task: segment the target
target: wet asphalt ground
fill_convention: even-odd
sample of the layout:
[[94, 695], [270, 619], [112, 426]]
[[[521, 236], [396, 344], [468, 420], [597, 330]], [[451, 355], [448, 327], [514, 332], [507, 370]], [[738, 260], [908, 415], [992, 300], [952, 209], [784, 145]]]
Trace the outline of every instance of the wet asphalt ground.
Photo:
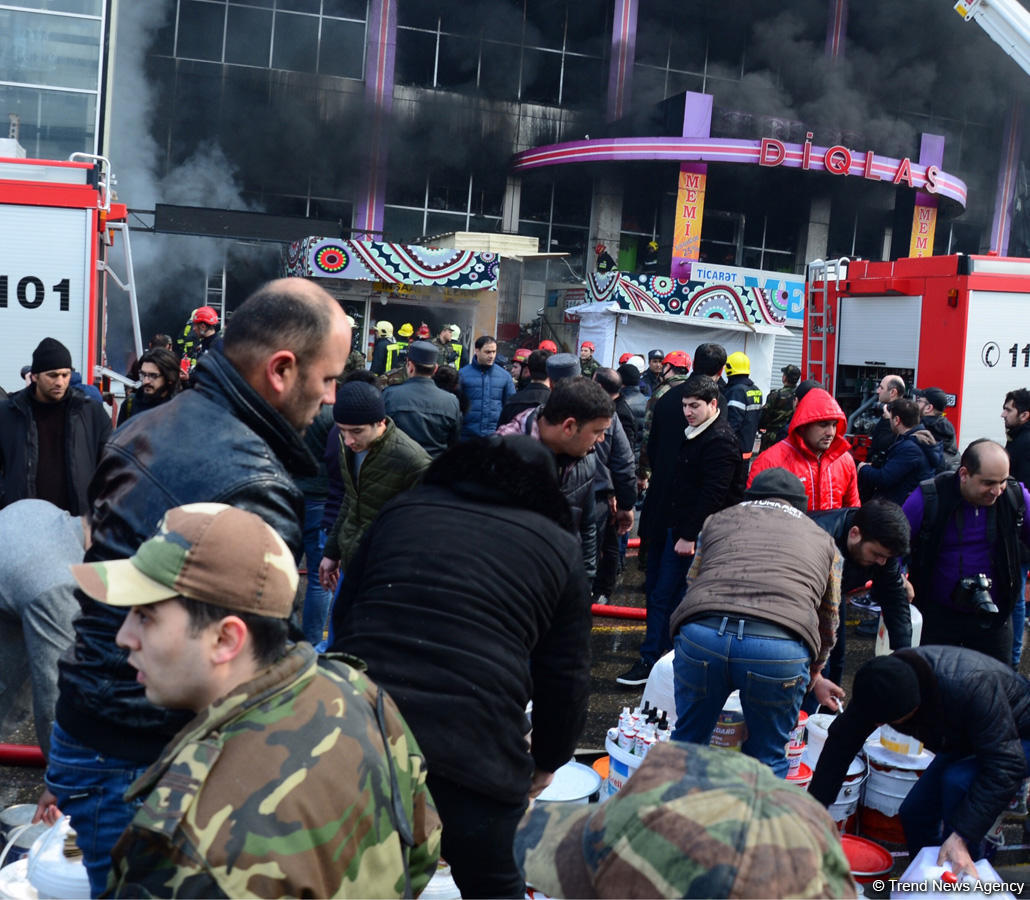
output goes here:
[[[634, 663], [644, 630], [643, 622], [595, 616], [591, 641], [592, 665], [591, 694], [586, 725], [576, 755], [588, 762], [603, 750], [606, 730], [616, 723], [622, 707], [640, 704], [643, 688], [626, 688], [617, 684], [614, 679]], [[1030, 869], [1030, 836], [1024, 836], [1023, 819], [1011, 819], [1006, 826], [1006, 849], [1000, 850], [994, 862], [1003, 879], [1024, 888]], [[16, 803], [35, 803], [43, 787], [42, 769], [17, 766], [0, 766], [0, 809]], [[635, 551], [631, 550], [616, 590], [611, 599], [612, 605], [644, 607], [643, 588], [643, 571], [639, 568]], [[852, 673], [873, 654], [874, 637], [863, 635], [856, 630], [860, 615], [853, 610], [849, 616], [844, 689], [850, 691]], [[26, 699], [23, 714], [0, 730], [0, 743], [35, 744], [35, 735]], [[903, 847], [887, 845], [897, 858], [891, 877], [898, 878], [909, 863]], [[865, 885], [866, 896], [886, 897], [888, 892], [872, 890], [871, 885]], [[1030, 654], [1024, 654], [1021, 672], [1030, 675]], [[304, 592], [303, 578], [298, 591]]]

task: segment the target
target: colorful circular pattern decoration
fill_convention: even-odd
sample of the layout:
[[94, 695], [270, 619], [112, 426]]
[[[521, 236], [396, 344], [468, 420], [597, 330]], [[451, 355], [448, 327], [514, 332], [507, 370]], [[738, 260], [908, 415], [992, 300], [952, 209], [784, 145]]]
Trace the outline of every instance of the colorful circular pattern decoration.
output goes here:
[[314, 257], [314, 262], [319, 269], [328, 273], [336, 273], [346, 268], [349, 262], [349, 258], [344, 248], [338, 245], [326, 245], [319, 249]]

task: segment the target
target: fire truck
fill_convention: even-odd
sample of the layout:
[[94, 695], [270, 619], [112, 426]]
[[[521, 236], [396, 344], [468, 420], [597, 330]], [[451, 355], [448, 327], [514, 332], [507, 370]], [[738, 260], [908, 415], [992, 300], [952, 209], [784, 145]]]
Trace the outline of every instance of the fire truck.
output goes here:
[[[908, 387], [939, 387], [949, 395], [946, 415], [956, 429], [960, 449], [981, 436], [1004, 442], [1004, 428], [1000, 416], [1006, 392], [1030, 385], [1030, 259], [977, 255], [952, 255], [877, 262], [858, 260], [815, 261], [807, 268], [803, 371], [833, 394], [849, 417], [849, 432], [857, 436], [869, 431], [882, 411], [875, 402], [875, 388], [884, 374], [900, 374]], [[859, 436], [854, 442], [859, 449], [865, 443]]]
[[[3, 351], [0, 355], [0, 385], [10, 393], [24, 387], [19, 370], [31, 362], [32, 351], [43, 337], [54, 337], [69, 348], [74, 366], [89, 384], [106, 377], [127, 380], [106, 368], [106, 337], [108, 286], [114, 284], [128, 297], [137, 356], [142, 350], [125, 204], [113, 202], [111, 191], [114, 180], [106, 157], [75, 153], [68, 161], [27, 159], [13, 154], [20, 150], [15, 140], [5, 140], [0, 155], [0, 314], [0, 332], [3, 336]], [[108, 263], [109, 252], [120, 235], [124, 263], [119, 276]]]

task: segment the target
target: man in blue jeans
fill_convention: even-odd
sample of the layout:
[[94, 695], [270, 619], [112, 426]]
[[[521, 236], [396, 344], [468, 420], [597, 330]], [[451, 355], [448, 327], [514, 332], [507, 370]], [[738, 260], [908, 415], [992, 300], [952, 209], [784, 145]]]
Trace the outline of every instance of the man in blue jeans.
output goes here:
[[850, 762], [877, 725], [887, 723], [900, 732], [917, 738], [937, 755], [906, 797], [899, 812], [910, 853], [926, 846], [941, 846], [937, 865], [951, 864], [952, 870], [977, 875], [972, 860], [978, 857], [985, 837], [1030, 772], [1030, 681], [1002, 662], [972, 649], [944, 645], [909, 648], [866, 662], [856, 673], [849, 709], [831, 725], [809, 792], [825, 806], [835, 801]]
[[749, 734], [741, 750], [769, 766], [781, 778], [789, 772], [785, 749], [806, 691], [812, 689], [820, 703], [834, 708], [845, 692], [820, 674], [834, 644], [838, 621], [842, 558], [831, 537], [804, 515], [808, 500], [801, 480], [785, 470], [773, 467], [757, 475], [742, 502], [709, 516], [698, 539], [685, 597], [673, 614], [670, 628], [675, 636], [674, 678], [677, 720], [672, 739], [707, 744], [726, 698], [738, 689]]

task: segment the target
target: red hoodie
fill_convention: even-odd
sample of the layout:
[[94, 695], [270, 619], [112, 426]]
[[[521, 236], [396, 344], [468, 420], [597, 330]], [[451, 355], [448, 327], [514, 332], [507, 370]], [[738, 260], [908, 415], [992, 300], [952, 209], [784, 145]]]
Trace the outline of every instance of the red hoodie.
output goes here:
[[[794, 413], [787, 438], [775, 444], [759, 455], [752, 464], [748, 480], [748, 488], [758, 472], [775, 467], [784, 468], [797, 476], [804, 484], [811, 511], [860, 506], [856, 466], [850, 451], [850, 444], [843, 438], [846, 428], [846, 419], [840, 407], [829, 393], [821, 389], [811, 389], [805, 394]], [[829, 449], [817, 457], [802, 440], [799, 430], [804, 424], [837, 419], [837, 432]]]

